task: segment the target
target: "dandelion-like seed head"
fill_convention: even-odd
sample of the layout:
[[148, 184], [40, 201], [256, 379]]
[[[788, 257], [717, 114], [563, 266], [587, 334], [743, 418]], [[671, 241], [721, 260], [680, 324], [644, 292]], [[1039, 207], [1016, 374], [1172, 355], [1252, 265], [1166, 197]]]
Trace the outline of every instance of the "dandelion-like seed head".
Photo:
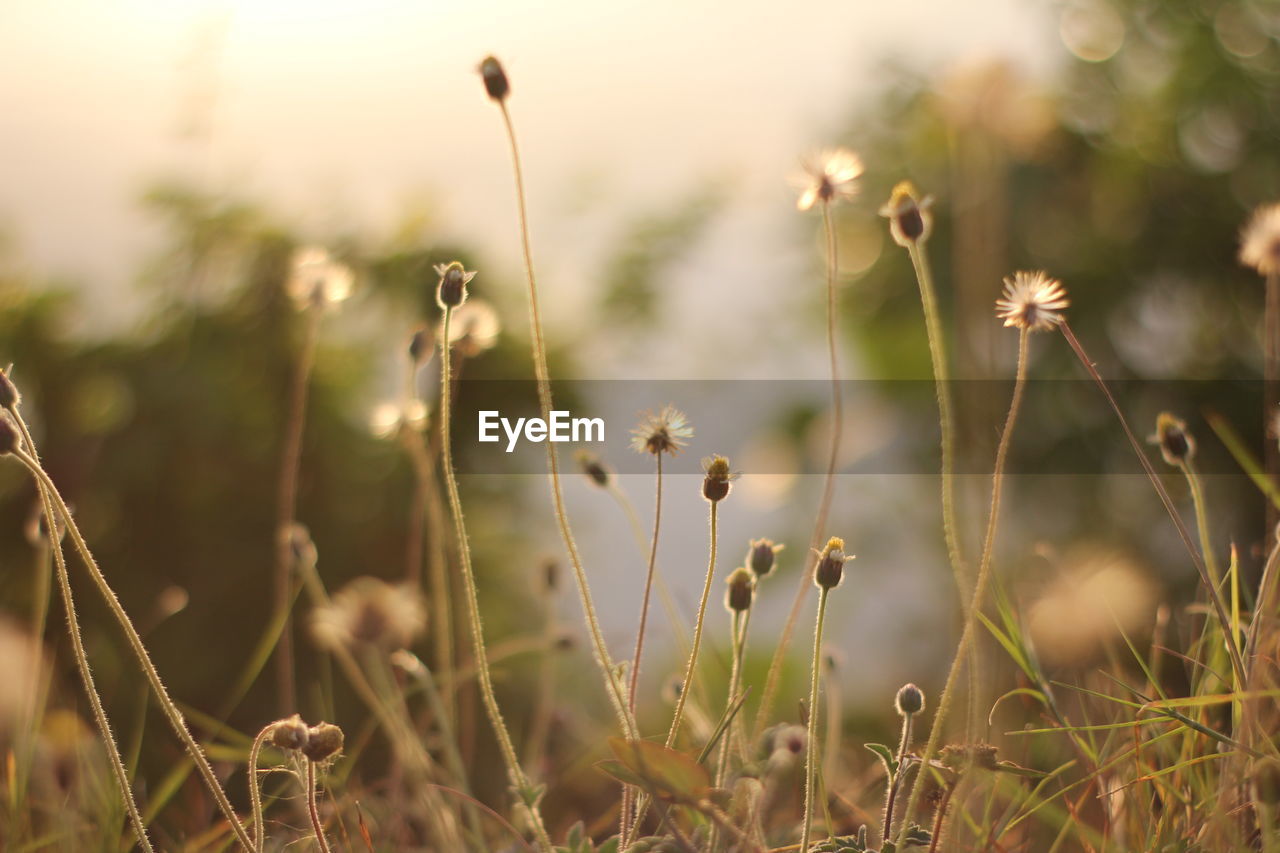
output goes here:
[[888, 201], [878, 212], [889, 220], [891, 236], [898, 245], [908, 248], [917, 243], [922, 243], [928, 239], [932, 226], [932, 216], [930, 211], [933, 201], [932, 196], [921, 197], [913, 184], [909, 181], [902, 181], [895, 186]]
[[747, 564], [757, 576], [763, 577], [769, 574], [774, 568], [777, 553], [786, 547], [782, 544], [777, 544], [766, 538], [750, 540], [747, 560]]
[[669, 404], [656, 414], [648, 412], [643, 415], [640, 424], [632, 430], [631, 447], [638, 452], [656, 455], [664, 453], [674, 456], [687, 445], [687, 440], [693, 436], [693, 428], [688, 424], [686, 416]]
[[864, 171], [863, 163], [857, 154], [847, 148], [836, 148], [822, 151], [804, 160], [802, 164], [802, 173], [796, 180], [803, 189], [796, 205], [799, 210], [810, 210], [816, 203], [831, 204], [849, 200], [856, 196], [858, 191], [857, 180]]
[[1248, 222], [1241, 231], [1239, 257], [1241, 263], [1254, 269], [1264, 276], [1269, 276], [1280, 273], [1280, 202], [1262, 206], [1256, 209]]
[[741, 476], [731, 470], [729, 461], [725, 456], [715, 455], [702, 460], [703, 469], [705, 474], [703, 486], [703, 496], [712, 503], [716, 503], [728, 496], [731, 488], [731, 482]]
[[835, 588], [842, 582], [844, 567], [846, 563], [855, 558], [851, 555], [846, 555], [844, 551], [844, 541], [837, 537], [831, 537], [819, 556], [814, 573], [814, 581], [817, 586], [823, 589], [828, 590]]
[[504, 101], [510, 92], [510, 85], [502, 65], [496, 57], [489, 55], [482, 60], [477, 69], [481, 75], [488, 95], [493, 100], [500, 103]]
[[1045, 331], [1053, 329], [1063, 321], [1062, 310], [1070, 305], [1065, 289], [1060, 282], [1042, 271], [1019, 271], [1004, 279], [1003, 296], [995, 302], [997, 318], [1003, 320], [1005, 325], [1029, 331]]
[[374, 437], [385, 440], [395, 438], [404, 430], [421, 433], [426, 429], [429, 411], [426, 403], [419, 399], [410, 399], [402, 402], [385, 402], [376, 406], [370, 414], [369, 423], [370, 432]]
[[317, 644], [327, 649], [365, 644], [389, 651], [408, 646], [422, 633], [426, 622], [426, 612], [417, 591], [405, 586], [394, 586], [376, 578], [366, 576], [354, 579], [335, 594], [329, 603], [316, 608], [312, 615], [311, 630]]
[[[449, 343], [455, 352], [465, 358], [473, 358], [490, 349], [495, 345], [501, 330], [501, 324], [496, 312], [488, 302], [480, 299], [472, 299], [454, 310], [450, 326]], [[443, 332], [442, 328], [439, 334], [442, 338]]]
[[1164, 461], [1171, 466], [1182, 467], [1195, 456], [1196, 444], [1192, 435], [1188, 432], [1186, 422], [1168, 412], [1162, 412], [1157, 416], [1156, 433], [1149, 438], [1150, 442], [1159, 446]]
[[457, 308], [467, 299], [466, 285], [476, 276], [476, 271], [466, 271], [461, 263], [456, 260], [447, 264], [437, 264], [434, 268], [440, 278], [437, 294], [437, 303], [443, 309]]
[[726, 608], [732, 613], [740, 613], [749, 610], [752, 604], [755, 592], [755, 576], [753, 572], [744, 567], [739, 567], [732, 572], [726, 580], [727, 586], [725, 604]]
[[323, 308], [335, 306], [349, 298], [353, 290], [355, 278], [351, 268], [333, 259], [326, 249], [314, 246], [299, 248], [294, 252], [285, 286], [286, 292], [300, 311], [313, 306]]

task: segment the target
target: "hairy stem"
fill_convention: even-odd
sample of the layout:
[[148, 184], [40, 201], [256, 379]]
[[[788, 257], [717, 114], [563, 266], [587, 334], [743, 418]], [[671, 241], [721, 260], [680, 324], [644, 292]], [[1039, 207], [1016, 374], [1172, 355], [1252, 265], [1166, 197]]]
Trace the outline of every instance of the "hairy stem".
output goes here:
[[247, 777], [251, 806], [251, 817], [252, 835], [254, 843], [261, 850], [265, 842], [265, 834], [260, 780], [258, 772], [258, 763], [261, 750], [267, 740], [271, 735], [277, 722], [272, 722], [263, 728], [255, 738], [249, 753], [247, 768]]
[[683, 720], [684, 712], [695, 674], [705, 619], [705, 614], [715, 570], [717, 551], [717, 524], [718, 502], [712, 501], [710, 505], [710, 530], [709, 563], [696, 620], [691, 650], [684, 674], [672, 721], [665, 743], [666, 747], [671, 748], [675, 743]]
[[895, 772], [887, 781], [886, 803], [882, 833], [882, 838], [886, 840], [893, 838], [893, 830], [894, 810], [896, 798], [904, 772], [904, 767], [912, 736], [914, 714], [904, 714], [897, 760], [897, 767]]
[[309, 816], [319, 849], [323, 853], [332, 853], [326, 839], [323, 826], [320, 820], [317, 806], [315, 762], [307, 759], [307, 803]]
[[806, 744], [806, 758], [803, 825], [799, 853], [809, 853], [811, 837], [815, 795], [819, 782], [816, 777], [819, 751], [817, 747], [817, 736], [819, 715], [818, 702], [821, 679], [821, 648], [829, 589], [823, 586], [819, 591], [819, 595], [811, 673]]

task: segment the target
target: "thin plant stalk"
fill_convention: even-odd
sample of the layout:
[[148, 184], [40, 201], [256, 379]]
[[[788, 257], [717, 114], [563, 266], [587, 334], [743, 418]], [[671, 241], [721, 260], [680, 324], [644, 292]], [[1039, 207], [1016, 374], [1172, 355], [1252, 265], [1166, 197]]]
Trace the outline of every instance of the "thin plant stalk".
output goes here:
[[[35, 457], [20, 449], [15, 449], [12, 454], [28, 468], [35, 478], [46, 503], [46, 511], [54, 509], [61, 516], [74, 545], [98, 590], [126, 635], [133, 653], [149, 682], [156, 699], [171, 726], [184, 744], [202, 778], [241, 844], [252, 853], [256, 853], [257, 849], [242, 826], [203, 751], [190, 732], [182, 714], [169, 695], [136, 629], [111, 588], [87, 545], [69, 509], [53, 482]], [[15, 408], [9, 409], [31, 454], [37, 453], [28, 428]], [[49, 531], [56, 531], [56, 524], [50, 521]]]
[[293, 601], [291, 576], [292, 558], [290, 531], [296, 519], [297, 490], [302, 442], [311, 374], [314, 366], [324, 308], [322, 303], [315, 302], [309, 307], [304, 339], [291, 382], [288, 412], [282, 450], [277, 492], [275, 559], [273, 581], [275, 608], [286, 615], [276, 650], [278, 711], [282, 717], [294, 712], [296, 703], [295, 658], [292, 622], [289, 610]]
[[[1280, 274], [1273, 272], [1266, 276], [1264, 318], [1264, 397], [1263, 421], [1264, 430], [1270, 430], [1280, 406]], [[1275, 441], [1266, 441], [1264, 468], [1270, 478], [1275, 479], [1280, 475], [1280, 450]], [[1278, 519], [1277, 508], [1268, 501], [1266, 508], [1266, 529], [1264, 533], [1264, 547], [1269, 547], [1275, 540], [1275, 530]]]
[[710, 530], [709, 563], [696, 621], [691, 649], [680, 691], [677, 699], [672, 721], [665, 743], [665, 747], [672, 748], [677, 738], [683, 719], [686, 704], [694, 678], [704, 625], [706, 609], [715, 570], [717, 551], [718, 502], [712, 501], [710, 505]]
[[316, 774], [315, 769], [316, 763], [308, 758], [306, 776], [308, 813], [319, 849], [323, 853], [332, 853], [326, 839], [324, 829], [318, 813], [316, 793]]
[[882, 836], [886, 840], [893, 838], [894, 809], [897, 795], [904, 772], [907, 755], [911, 743], [914, 725], [914, 713], [904, 713], [900, 742], [897, 758], [897, 767], [893, 777], [888, 780], [888, 786]]
[[516, 786], [519, 799], [529, 816], [539, 848], [546, 853], [552, 853], [552, 847], [537, 804], [530, 799], [532, 786], [522, 770], [509, 732], [496, 699], [489, 670], [468, 535], [466, 529], [453, 465], [451, 435], [450, 353], [449, 332], [453, 308], [445, 307], [441, 343], [442, 378], [441, 383], [441, 428], [443, 464], [447, 492], [462, 564], [465, 597], [470, 624], [473, 653], [482, 700], [494, 731], [512, 784]]
[[[734, 610], [731, 614], [731, 628], [732, 664], [726, 703], [726, 714], [738, 697], [740, 687], [743, 652], [745, 644], [744, 624], [750, 612], [750, 607], [744, 612]], [[728, 771], [729, 757], [733, 747], [733, 731], [731, 722], [729, 730], [724, 733], [718, 755], [713, 785], [718, 789], [723, 789]], [[714, 853], [717, 849], [720, 826], [716, 822], [712, 829], [711, 840], [708, 849]]]
[[972, 599], [967, 608], [963, 632], [949, 671], [921, 760], [921, 771], [917, 775], [903, 814], [902, 826], [897, 838], [897, 847], [902, 848], [911, 817], [925, 786], [926, 770], [937, 751], [954, 696], [954, 691], [960, 670], [974, 640], [977, 614], [981, 608], [990, 580], [1004, 480], [1004, 470], [1013, 432], [1020, 409], [1026, 383], [1029, 328], [1019, 329], [1018, 357], [1015, 382], [1010, 406], [997, 448], [993, 470], [991, 499], [979, 568]]
[[[559, 471], [558, 455], [555, 443], [546, 442], [549, 478], [557, 524], [572, 565], [582, 607], [605, 688], [625, 736], [631, 739], [638, 737], [633, 716], [629, 713], [625, 695], [614, 668], [597, 616], [588, 581], [565, 508]], [[526, 195], [516, 134], [505, 100], [497, 100], [508, 139], [513, 167], [522, 250], [526, 270], [530, 315], [531, 344], [541, 417], [549, 422], [553, 401], [540, 313], [526, 206]]]
[[[1206, 587], [1217, 618], [1222, 625], [1230, 624], [1220, 591], [1215, 586], [1187, 528], [1162, 482], [1129, 425], [1111, 391], [1065, 320], [1057, 325], [1070, 346], [1104, 395], [1118, 419], [1134, 453], [1138, 458], [1147, 476], [1169, 515], [1203, 583]], [[1245, 670], [1236, 639], [1231, 632], [1227, 632], [1227, 648], [1238, 685], [1245, 682]]]
[[273, 722], [263, 728], [255, 738], [250, 749], [247, 768], [247, 775], [251, 806], [251, 818], [252, 836], [255, 844], [261, 849], [265, 842], [265, 835], [261, 787], [258, 770], [259, 757], [263, 746], [270, 737], [277, 724]]
[[932, 828], [930, 845], [927, 853], [935, 853], [939, 850], [939, 846], [946, 815], [955, 787], [954, 783], [947, 785], [938, 804]]
[[544, 597], [545, 619], [536, 703], [532, 715], [526, 748], [525, 763], [535, 774], [546, 752], [555, 703], [556, 689], [556, 665], [558, 654], [559, 623], [556, 610], [555, 586], [547, 582], [544, 586], [545, 593]]
[[817, 777], [819, 750], [817, 746], [817, 737], [819, 714], [818, 702], [821, 680], [821, 655], [822, 641], [829, 588], [820, 586], [819, 593], [808, 709], [803, 825], [799, 853], [809, 853], [811, 838], [815, 795], [819, 784]]
[[806, 597], [812, 585], [811, 576], [822, 534], [827, 528], [827, 522], [833, 495], [843, 429], [843, 407], [837, 344], [837, 278], [838, 266], [837, 243], [831, 213], [831, 200], [823, 200], [822, 207], [826, 254], [826, 332], [830, 374], [832, 415], [828, 460], [821, 499], [811, 534], [806, 560], [788, 616], [774, 650], [757, 713], [754, 738], [758, 738], [767, 725], [780, 683], [783, 663]]

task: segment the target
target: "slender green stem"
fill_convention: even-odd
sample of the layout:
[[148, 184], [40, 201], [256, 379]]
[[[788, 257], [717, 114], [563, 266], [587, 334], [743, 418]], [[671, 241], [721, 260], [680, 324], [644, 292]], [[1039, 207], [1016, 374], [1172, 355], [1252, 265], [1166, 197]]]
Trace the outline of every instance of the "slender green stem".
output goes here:
[[893, 838], [893, 828], [894, 810], [896, 798], [904, 772], [904, 767], [912, 736], [914, 714], [904, 714], [897, 760], [897, 767], [895, 773], [887, 780], [886, 803], [882, 834], [882, 838], [886, 840]]
[[[564, 505], [556, 443], [546, 442], [549, 478], [557, 524], [572, 565], [583, 611], [604, 685], [625, 736], [632, 739], [638, 737], [633, 716], [629, 713], [625, 694], [617, 676], [597, 616], [588, 581]], [[498, 101], [507, 135], [513, 166], [523, 258], [525, 263], [530, 313], [531, 344], [541, 416], [549, 423], [553, 402], [545, 349], [531, 246], [521, 161], [514, 127], [505, 101]]]
[[804, 569], [801, 574], [788, 616], [774, 650], [757, 713], [754, 737], [759, 738], [768, 723], [779, 686], [784, 661], [805, 600], [812, 585], [812, 573], [822, 536], [826, 528], [833, 495], [843, 429], [843, 408], [837, 342], [837, 299], [838, 247], [828, 199], [822, 205], [826, 255], [826, 332], [830, 374], [832, 414], [828, 460], [821, 499], [806, 554]]
[[[733, 705], [739, 694], [744, 643], [743, 626], [749, 609], [745, 613], [734, 610], [731, 614], [731, 633], [732, 661], [730, 678], [726, 701], [726, 714]], [[732, 722], [729, 728], [723, 735], [718, 754], [713, 786], [719, 790], [724, 787], [728, 771], [729, 758], [733, 745]], [[714, 853], [718, 849], [720, 829], [719, 823], [714, 823], [708, 850]]]
[[305, 337], [292, 380], [277, 492], [275, 562], [273, 575], [275, 608], [284, 614], [284, 625], [276, 648], [278, 708], [280, 716], [286, 716], [296, 710], [295, 656], [292, 623], [289, 611], [293, 600], [291, 579], [292, 561], [291, 530], [296, 518], [297, 491], [303, 431], [305, 426], [310, 378], [314, 365], [324, 307], [317, 303], [309, 307]]
[[308, 812], [317, 843], [321, 853], [332, 853], [326, 839], [324, 829], [318, 813], [316, 794], [316, 781], [315, 762], [308, 759], [306, 780], [307, 790], [307, 800]]
[[483, 703], [495, 733], [512, 784], [516, 787], [521, 803], [528, 813], [540, 848], [546, 853], [551, 853], [552, 847], [538, 807], [527, 799], [532, 787], [520, 766], [513, 742], [496, 699], [489, 670], [468, 535], [465, 526], [452, 456], [451, 429], [450, 356], [449, 331], [453, 309], [445, 307], [441, 344], [442, 377], [441, 382], [441, 422], [443, 465], [448, 499], [453, 519], [463, 572], [464, 590], [471, 632], [472, 648]]
[[1188, 459], [1181, 467], [1186, 478], [1191, 494], [1203, 559], [1211, 581], [1215, 587], [1221, 587], [1222, 577], [1219, 565], [1211, 543], [1210, 528], [1207, 513], [1207, 504], [1202, 480], [1192, 461]]
[[1004, 480], [1004, 471], [1009, 447], [1023, 397], [1027, 372], [1028, 330], [1020, 329], [1015, 383], [1010, 406], [997, 448], [993, 471], [991, 499], [979, 568], [972, 599], [967, 608], [964, 628], [941, 695], [921, 762], [922, 771], [918, 773], [903, 813], [902, 827], [897, 838], [898, 848], [903, 846], [912, 815], [923, 791], [928, 774], [924, 770], [937, 752], [953, 698], [954, 690], [965, 656], [969, 651], [975, 635], [976, 615], [980, 610], [990, 580]]
[[821, 651], [827, 601], [829, 589], [821, 586], [819, 594], [811, 674], [806, 745], [806, 760], [803, 826], [799, 853], [809, 853], [811, 837], [815, 794], [819, 783], [816, 777], [819, 751], [817, 747], [817, 738], [819, 715], [818, 701], [821, 681]]
[[250, 750], [247, 767], [247, 778], [251, 804], [251, 821], [253, 842], [261, 849], [265, 843], [265, 834], [260, 780], [258, 771], [260, 751], [278, 723], [272, 722], [263, 728], [255, 738]]
[[546, 752], [557, 690], [556, 665], [558, 656], [559, 622], [557, 618], [555, 589], [548, 583], [544, 588], [545, 625], [543, 630], [538, 691], [526, 747], [525, 763], [537, 775], [537, 769]]
[[683, 720], [684, 712], [694, 679], [704, 625], [706, 609], [715, 569], [717, 552], [717, 524], [718, 502], [712, 501], [710, 505], [710, 530], [709, 563], [696, 620], [691, 650], [673, 715], [672, 722], [665, 743], [666, 747], [671, 748], [675, 743]]
[[100, 593], [125, 633], [133, 652], [151, 686], [153, 693], [172, 728], [182, 741], [202, 778], [241, 844], [249, 851], [257, 850], [236, 815], [204, 752], [191, 734], [181, 713], [169, 695], [140, 637], [95, 560], [65, 502], [58, 492], [56, 486], [36, 460], [21, 450], [15, 450], [13, 455], [33, 473], [63, 519], [74, 544]]
[[[1263, 420], [1264, 430], [1270, 430], [1280, 410], [1280, 275], [1273, 272], [1266, 276], [1264, 318], [1264, 381]], [[1264, 452], [1264, 469], [1273, 482], [1280, 474], [1280, 449], [1275, 441], [1266, 441]], [[1275, 506], [1267, 504], [1266, 527], [1264, 534], [1264, 547], [1269, 547], [1275, 540], [1275, 528], [1280, 517]]]
[[[1215, 586], [1186, 526], [1167, 491], [1135, 435], [1111, 391], [1065, 320], [1058, 324], [1061, 332], [1083, 365], [1100, 389], [1117, 417], [1133, 451], [1138, 458], [1148, 478], [1174, 524], [1188, 554], [1209, 594], [1216, 616], [1221, 624], [1229, 624], [1220, 592]], [[1245, 670], [1236, 639], [1232, 633], [1227, 632], [1227, 646], [1237, 683], [1241, 684], [1246, 681]]]

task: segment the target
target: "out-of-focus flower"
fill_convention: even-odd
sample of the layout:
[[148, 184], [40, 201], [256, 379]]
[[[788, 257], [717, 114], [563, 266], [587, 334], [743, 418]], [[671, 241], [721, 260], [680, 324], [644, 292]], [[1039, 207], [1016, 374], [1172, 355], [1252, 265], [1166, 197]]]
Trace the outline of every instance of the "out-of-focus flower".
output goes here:
[[349, 267], [333, 259], [327, 250], [315, 246], [299, 248], [295, 251], [291, 261], [290, 272], [285, 284], [286, 292], [300, 310], [313, 306], [324, 307], [334, 306], [350, 297], [354, 284], [354, 274]]
[[1004, 320], [1004, 325], [1032, 331], [1045, 331], [1053, 329], [1064, 320], [1061, 311], [1070, 305], [1065, 290], [1059, 281], [1052, 278], [1042, 271], [1020, 271], [1004, 279], [1005, 285], [1002, 298], [996, 301], [997, 318]]
[[910, 181], [902, 181], [894, 187], [889, 200], [878, 212], [889, 220], [891, 236], [898, 245], [907, 248], [927, 240], [932, 229], [932, 217], [930, 210], [933, 201], [932, 196], [919, 197], [919, 193]]
[[803, 171], [796, 181], [802, 189], [797, 205], [799, 210], [808, 210], [820, 202], [826, 204], [846, 201], [855, 197], [858, 191], [857, 179], [863, 174], [864, 166], [857, 154], [846, 148], [837, 148], [822, 151], [806, 159], [802, 164]]
[[631, 446], [635, 451], [643, 453], [676, 455], [693, 435], [693, 429], [688, 423], [684, 414], [672, 406], [668, 405], [655, 415], [651, 412], [645, 413], [639, 425], [632, 430]]
[[425, 429], [429, 414], [427, 405], [420, 399], [411, 399], [401, 403], [385, 402], [376, 406], [370, 414], [369, 425], [371, 433], [378, 439], [391, 439], [396, 437], [403, 428], [416, 432], [421, 432]]
[[417, 591], [405, 585], [392, 585], [376, 578], [365, 576], [354, 579], [336, 593], [328, 604], [316, 608], [312, 615], [311, 630], [316, 643], [326, 649], [349, 647], [358, 643], [366, 644], [389, 651], [408, 646], [422, 633], [426, 622], [425, 608]]
[[1194, 457], [1196, 449], [1195, 440], [1187, 430], [1186, 422], [1167, 412], [1161, 412], [1157, 417], [1156, 433], [1147, 440], [1159, 446], [1164, 461], [1171, 466], [1179, 467], [1186, 464]]
[[[461, 357], [472, 358], [492, 348], [496, 342], [501, 330], [501, 323], [496, 313], [490, 304], [480, 299], [471, 299], [455, 309], [451, 318], [449, 334], [449, 343]], [[442, 328], [438, 333], [437, 337], [443, 336]]]
[[1261, 275], [1268, 276], [1280, 273], [1280, 203], [1263, 205], [1256, 209], [1241, 233], [1239, 259], [1241, 263], [1258, 271]]

